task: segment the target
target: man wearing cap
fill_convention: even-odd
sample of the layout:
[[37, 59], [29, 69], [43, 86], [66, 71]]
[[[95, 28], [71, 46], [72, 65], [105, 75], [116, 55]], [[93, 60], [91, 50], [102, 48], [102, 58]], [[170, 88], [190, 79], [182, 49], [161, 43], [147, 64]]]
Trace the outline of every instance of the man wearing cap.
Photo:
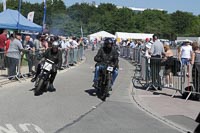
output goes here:
[[19, 60], [21, 59], [21, 55], [20, 53], [23, 49], [23, 48], [22, 44], [20, 40], [21, 40], [21, 35], [20, 33], [16, 33], [15, 35], [15, 39], [10, 42], [10, 44], [7, 55], [5, 56], [7, 56], [8, 66], [8, 73], [9, 79], [13, 79], [9, 76], [15, 76], [16, 74], [16, 69], [19, 65]]

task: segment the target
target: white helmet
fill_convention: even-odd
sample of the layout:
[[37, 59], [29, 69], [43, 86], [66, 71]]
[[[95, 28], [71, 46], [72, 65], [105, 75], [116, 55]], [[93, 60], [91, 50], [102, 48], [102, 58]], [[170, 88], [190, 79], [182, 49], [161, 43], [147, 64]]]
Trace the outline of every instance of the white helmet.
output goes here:
[[54, 41], [52, 44], [52, 48], [58, 48], [59, 46], [59, 45], [58, 41]]

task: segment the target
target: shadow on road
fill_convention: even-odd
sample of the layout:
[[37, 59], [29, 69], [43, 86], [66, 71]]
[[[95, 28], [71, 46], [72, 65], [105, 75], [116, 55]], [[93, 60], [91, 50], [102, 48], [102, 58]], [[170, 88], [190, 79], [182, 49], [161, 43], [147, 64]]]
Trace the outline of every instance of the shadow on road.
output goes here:
[[84, 91], [89, 94], [91, 96], [96, 96], [96, 90], [94, 89], [89, 89]]
[[35, 88], [33, 88], [28, 91], [34, 91]]

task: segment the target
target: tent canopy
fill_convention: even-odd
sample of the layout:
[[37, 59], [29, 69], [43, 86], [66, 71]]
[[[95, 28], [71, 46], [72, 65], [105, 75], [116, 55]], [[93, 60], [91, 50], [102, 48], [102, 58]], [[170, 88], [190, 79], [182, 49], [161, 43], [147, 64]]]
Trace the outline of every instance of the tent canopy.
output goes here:
[[127, 39], [138, 39], [145, 40], [147, 38], [152, 38], [153, 34], [141, 33], [132, 33], [120, 32], [116, 32], [115, 34], [116, 38]]
[[8, 9], [0, 13], [0, 28], [9, 29], [28, 30], [26, 31], [35, 31], [39, 32], [42, 31], [42, 26], [36, 24], [32, 22], [27, 19], [16, 10], [15, 10]]
[[112, 34], [105, 31], [102, 31], [88, 35], [89, 38], [99, 38], [110, 37], [115, 38], [115, 35]]

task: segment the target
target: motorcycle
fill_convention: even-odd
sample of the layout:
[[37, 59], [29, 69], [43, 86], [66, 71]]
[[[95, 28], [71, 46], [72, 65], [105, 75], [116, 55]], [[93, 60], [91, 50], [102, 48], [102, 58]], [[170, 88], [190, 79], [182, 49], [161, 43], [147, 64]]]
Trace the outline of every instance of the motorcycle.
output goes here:
[[49, 80], [51, 75], [51, 71], [53, 68], [54, 62], [48, 59], [45, 59], [43, 63], [42, 61], [41, 67], [41, 71], [36, 80], [35, 84], [34, 95], [36, 96], [40, 95], [44, 92], [47, 92], [48, 91], [49, 83], [50, 85]]
[[109, 91], [111, 91], [111, 88], [112, 84], [111, 86], [112, 77], [112, 73], [114, 68], [111, 66], [107, 65], [106, 64], [104, 68], [106, 69], [100, 70], [98, 84], [97, 90], [97, 94], [98, 98], [99, 98], [103, 101], [107, 100], [106, 99], [109, 95]]

